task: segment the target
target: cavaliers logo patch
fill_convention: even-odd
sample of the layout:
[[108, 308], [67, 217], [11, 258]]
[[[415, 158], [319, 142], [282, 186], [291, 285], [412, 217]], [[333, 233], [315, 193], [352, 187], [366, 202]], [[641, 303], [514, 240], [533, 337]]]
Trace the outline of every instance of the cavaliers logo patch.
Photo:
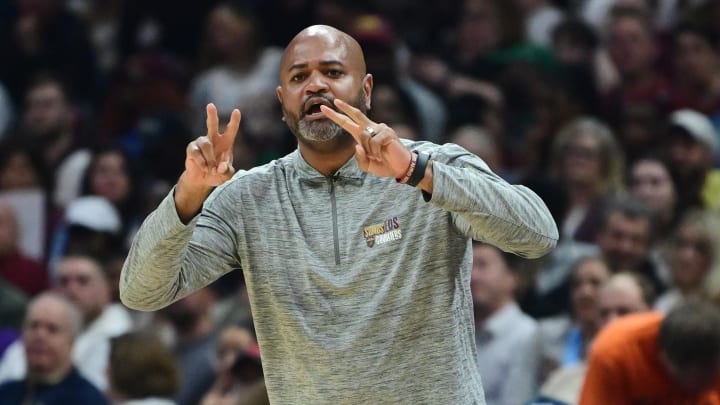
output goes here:
[[371, 247], [393, 241], [402, 239], [402, 233], [399, 222], [397, 217], [388, 218], [384, 223], [375, 224], [364, 227], [364, 237], [368, 246]]

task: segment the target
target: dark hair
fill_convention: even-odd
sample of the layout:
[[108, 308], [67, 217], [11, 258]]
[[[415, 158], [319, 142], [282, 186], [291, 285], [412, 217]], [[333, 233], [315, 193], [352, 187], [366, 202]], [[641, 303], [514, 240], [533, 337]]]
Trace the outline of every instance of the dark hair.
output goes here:
[[675, 26], [672, 33], [673, 45], [677, 46], [678, 37], [683, 34], [690, 34], [702, 38], [712, 49], [716, 50], [720, 49], [720, 39], [717, 32], [711, 28], [691, 21], [683, 21]]
[[671, 362], [675, 366], [680, 368], [693, 367], [710, 368], [715, 366], [720, 358], [720, 311], [710, 303], [697, 300], [688, 300], [671, 310], [662, 321], [659, 332], [658, 341], [660, 348]]
[[559, 22], [552, 31], [552, 38], [553, 42], [556, 42], [563, 38], [575, 44], [579, 44], [588, 49], [596, 49], [599, 43], [598, 36], [591, 26], [590, 26], [581, 19], [576, 17], [572, 17]]
[[151, 397], [158, 397], [169, 398], [175, 395], [179, 387], [178, 369], [174, 358], [166, 346], [154, 335], [137, 332], [130, 332], [111, 339], [111, 344], [109, 360], [109, 379], [114, 389], [129, 399], [139, 399]]
[[625, 193], [615, 195], [609, 199], [607, 204], [600, 219], [599, 229], [604, 231], [608, 224], [610, 216], [615, 213], [619, 213], [628, 218], [637, 219], [643, 219], [648, 222], [650, 229], [650, 235], [652, 235], [655, 221], [652, 212], [645, 202], [635, 196]]

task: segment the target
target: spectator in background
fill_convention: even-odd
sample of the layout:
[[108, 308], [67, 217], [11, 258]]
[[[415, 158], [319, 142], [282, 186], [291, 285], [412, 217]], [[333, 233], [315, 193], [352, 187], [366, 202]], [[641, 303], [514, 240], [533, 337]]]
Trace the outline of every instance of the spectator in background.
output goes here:
[[658, 273], [654, 264], [650, 259], [650, 255], [654, 234], [652, 213], [649, 208], [643, 201], [626, 194], [617, 196], [608, 201], [600, 217], [599, 228], [596, 237], [596, 243], [612, 272], [630, 271], [641, 274], [650, 280], [658, 293], [662, 293], [666, 287]]
[[25, 355], [21, 366], [27, 369], [27, 375], [18, 380], [8, 381], [0, 385], [0, 399], [6, 404], [34, 404], [38, 403], [103, 405], [108, 403], [99, 390], [79, 373], [73, 364], [73, 345], [82, 328], [82, 315], [76, 307], [64, 297], [51, 293], [44, 293], [39, 295], [31, 302], [23, 328], [22, 341]]
[[[652, 306], [654, 296], [651, 284], [641, 276], [634, 273], [619, 273], [610, 277], [603, 285], [600, 290], [598, 304], [600, 312], [602, 328], [610, 321], [633, 313], [648, 311]], [[550, 375], [540, 389], [540, 397], [532, 404], [536, 405], [543, 404], [542, 400], [557, 400], [569, 405], [574, 405], [578, 404], [582, 387], [586, 372], [586, 361], [582, 363], [559, 368]]]
[[110, 349], [108, 369], [108, 385], [107, 396], [116, 405], [172, 405], [176, 403], [170, 399], [177, 393], [179, 387], [178, 377], [179, 371], [172, 355], [168, 349], [156, 335], [130, 332], [112, 338], [110, 342]]
[[5, 280], [16, 288], [22, 291], [27, 296], [31, 297], [48, 288], [48, 278], [47, 273], [44, 267], [41, 263], [26, 256], [20, 251], [19, 242], [20, 242], [19, 227], [13, 208], [7, 203], [0, 200], [0, 278]]
[[81, 252], [102, 258], [108, 257], [117, 250], [123, 250], [121, 234], [122, 224], [120, 216], [116, 208], [104, 197], [96, 196], [83, 196], [72, 201], [65, 210], [63, 220], [54, 232], [48, 262], [51, 279], [55, 277], [56, 265], [57, 260], [69, 253]]
[[382, 115], [388, 113], [384, 110], [387, 106], [376, 102], [382, 95], [383, 89], [394, 89], [400, 99], [405, 102], [406, 115], [403, 124], [415, 126], [418, 140], [440, 141], [447, 122], [447, 115], [446, 106], [440, 98], [411, 76], [408, 71], [408, 50], [387, 19], [375, 14], [365, 14], [355, 18], [349, 32], [358, 42], [363, 49], [368, 73], [372, 72], [374, 80], [373, 101], [370, 118], [378, 122], [383, 122], [394, 127], [394, 120], [385, 120]]
[[50, 75], [39, 75], [29, 85], [25, 92], [25, 107], [22, 113], [22, 121], [20, 131], [16, 136], [22, 136], [47, 167], [49, 173], [54, 173], [50, 182], [53, 186], [52, 203], [62, 208], [80, 193], [81, 175], [90, 159], [90, 153], [85, 147], [78, 111], [62, 81]]
[[134, 233], [141, 221], [140, 191], [142, 185], [133, 161], [123, 149], [116, 147], [107, 147], [96, 150], [83, 177], [82, 195], [101, 196], [113, 205], [120, 217], [121, 228], [118, 233], [124, 247], [128, 247]]
[[[126, 309], [119, 304], [111, 304], [107, 276], [101, 264], [90, 256], [66, 256], [57, 262], [57, 279], [55, 286], [58, 292], [78, 306], [83, 318], [83, 326], [75, 340], [72, 357], [80, 372], [103, 392], [107, 388], [106, 371], [109, 353], [110, 338], [129, 331], [132, 327], [131, 319]], [[24, 354], [22, 343], [18, 342], [9, 348], [0, 362], [0, 381], [16, 378], [22, 378], [26, 373]]]
[[164, 308], [159, 312], [160, 316], [165, 318], [173, 328], [174, 340], [172, 352], [179, 366], [180, 374], [180, 388], [174, 400], [180, 405], [195, 405], [199, 403], [204, 395], [212, 386], [214, 378], [214, 370], [211, 361], [214, 356], [214, 343], [216, 338], [215, 327], [212, 316], [212, 309], [216, 302], [215, 292], [209, 287], [204, 287]]
[[720, 171], [713, 168], [713, 155], [720, 150], [717, 132], [708, 118], [703, 114], [693, 110], [683, 109], [672, 112], [668, 120], [670, 124], [666, 136], [665, 151], [674, 170], [680, 199], [678, 209], [683, 212], [690, 208], [702, 208], [715, 209], [720, 208]]
[[0, 198], [5, 199], [17, 209], [16, 214], [22, 215], [18, 218], [20, 238], [19, 243], [22, 251], [35, 260], [45, 262], [48, 254], [52, 231], [61, 217], [62, 210], [55, 207], [51, 197], [53, 177], [47, 170], [42, 158], [30, 148], [26, 141], [12, 136], [0, 144]]
[[509, 174], [504, 172], [504, 167], [502, 157], [502, 150], [496, 141], [488, 131], [481, 127], [470, 125], [465, 125], [454, 130], [448, 137], [448, 141], [459, 145], [483, 159], [494, 172], [499, 174], [504, 178]]
[[622, 272], [612, 275], [610, 278], [600, 290], [599, 301], [599, 305], [602, 327], [614, 320], [629, 314], [648, 311], [652, 308], [655, 301], [655, 294], [652, 284], [644, 277], [636, 273], [626, 272]]
[[269, 403], [263, 377], [263, 372], [258, 345], [250, 331], [242, 327], [232, 325], [227, 327], [220, 332], [217, 342], [216, 378], [214, 384], [202, 399], [201, 405], [221, 405], [225, 404], [244, 405], [263, 405]]
[[665, 76], [656, 70], [656, 64], [658, 53], [653, 23], [645, 12], [633, 7], [619, 7], [612, 10], [608, 26], [606, 45], [609, 56], [619, 75], [619, 83], [603, 92], [605, 117], [614, 127], [620, 124], [623, 111], [639, 106], [643, 106], [661, 116], [669, 110], [671, 93], [669, 81]]
[[599, 292], [601, 288], [611, 275], [611, 271], [607, 264], [598, 256], [581, 257], [572, 267], [570, 282], [570, 313], [550, 318], [544, 319], [539, 322], [539, 334], [541, 341], [542, 358], [540, 368], [540, 381], [544, 381], [556, 368], [581, 364], [584, 360], [588, 347], [601, 326], [601, 321], [599, 305]]
[[702, 26], [696, 23], [684, 22], [674, 28], [672, 36], [672, 44], [673, 84], [672, 103], [674, 109], [691, 109], [707, 115], [717, 128], [720, 124], [720, 71], [716, 68], [720, 62], [720, 36], [713, 28]]
[[691, 404], [720, 404], [720, 313], [716, 307], [704, 302], [688, 302], [675, 308], [664, 317], [657, 313], [631, 315], [609, 324], [598, 336], [589, 355], [588, 369], [582, 390], [580, 405], [595, 405], [644, 403], [662, 405]]
[[561, 129], [553, 143], [551, 159], [550, 176], [560, 182], [567, 190], [569, 201], [569, 207], [560, 225], [564, 236], [583, 242], [594, 242], [598, 229], [599, 218], [602, 212], [605, 199], [619, 192], [623, 185], [624, 161], [622, 153], [609, 127], [598, 119], [582, 117], [569, 123]]
[[[239, 108], [244, 114], [241, 140], [256, 149], [258, 160], [256, 164], [273, 159], [285, 153], [288, 140], [287, 131], [284, 124], [279, 118], [281, 114], [275, 95], [275, 89], [278, 84], [278, 72], [282, 50], [278, 48], [265, 45], [261, 25], [251, 9], [236, 2], [222, 2], [211, 10], [206, 22], [204, 43], [200, 49], [206, 54], [201, 56], [204, 65], [202, 70], [193, 80], [190, 90], [190, 96], [194, 111], [204, 111], [204, 106], [211, 102], [216, 105], [220, 116], [229, 116], [234, 108]], [[204, 116], [196, 116], [195, 121], [195, 129], [205, 122]]]
[[478, 361], [487, 405], [506, 405], [521, 404], [533, 397], [536, 391], [539, 350], [536, 322], [520, 310], [514, 298], [518, 283], [518, 274], [521, 270], [521, 262], [517, 256], [506, 253], [491, 245], [475, 242], [473, 246], [473, 269], [471, 275], [471, 288], [474, 310]]
[[0, 65], [0, 81], [6, 85], [15, 104], [19, 105], [24, 91], [29, 87], [33, 77], [40, 72], [50, 70], [55, 72], [77, 94], [84, 99], [93, 98], [95, 88], [94, 84], [97, 76], [95, 61], [86, 26], [82, 21], [67, 10], [67, 0], [11, 1], [10, 12], [2, 16], [3, 20], [0, 24], [0, 37], [5, 39], [0, 44], [0, 60], [13, 62]]
[[718, 249], [720, 245], [719, 230], [720, 222], [711, 214], [702, 211], [692, 210], [684, 214], [677, 227], [671, 241], [670, 252], [671, 276], [671, 288], [657, 299], [654, 307], [662, 312], [667, 312], [688, 298], [711, 295], [716, 295], [718, 291], [710, 292], [718, 287], [710, 283], [710, 279], [716, 271], [720, 270], [718, 259]]
[[671, 237], [681, 213], [678, 206], [679, 197], [677, 186], [672, 176], [672, 168], [668, 161], [658, 155], [646, 154], [635, 161], [629, 169], [628, 182], [628, 188], [631, 193], [644, 202], [652, 213], [653, 219], [653, 241], [650, 256], [650, 260], [656, 269], [656, 273], [662, 282], [666, 285], [670, 284], [670, 267], [666, 253]]

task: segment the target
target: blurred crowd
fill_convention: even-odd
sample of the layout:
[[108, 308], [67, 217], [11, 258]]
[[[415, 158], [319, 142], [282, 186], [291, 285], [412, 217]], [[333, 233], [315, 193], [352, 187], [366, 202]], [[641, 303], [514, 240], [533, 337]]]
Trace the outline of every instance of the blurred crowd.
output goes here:
[[[704, 302], [718, 312], [720, 294], [720, 0], [368, 0], [255, 0], [178, 2], [166, 0], [14, 0], [0, 3], [0, 402], [73, 397], [76, 403], [259, 404], [267, 402], [259, 353], [241, 271], [232, 272], [215, 283], [155, 313], [136, 313], [119, 304], [117, 287], [125, 254], [140, 223], [170, 190], [183, 169], [186, 143], [204, 133], [206, 103], [214, 102], [224, 123], [234, 107], [243, 115], [234, 155], [236, 169], [250, 169], [294, 150], [296, 141], [283, 122], [275, 91], [282, 49], [301, 28], [322, 22], [350, 33], [364, 48], [368, 72], [374, 75], [371, 118], [394, 128], [404, 138], [461, 144], [508, 181], [528, 186], [544, 199], [560, 228], [561, 242], [550, 255], [535, 261], [522, 260], [479, 242], [475, 244], [472, 290], [476, 321], [477, 353], [488, 405], [519, 405], [531, 402], [578, 404], [586, 377], [591, 381], [595, 340], [620, 318], [639, 311], [662, 318], [688, 303]], [[702, 335], [715, 322], [705, 319], [683, 327]], [[699, 338], [701, 353], [720, 356], [720, 349]], [[619, 327], [607, 334], [630, 333]]]

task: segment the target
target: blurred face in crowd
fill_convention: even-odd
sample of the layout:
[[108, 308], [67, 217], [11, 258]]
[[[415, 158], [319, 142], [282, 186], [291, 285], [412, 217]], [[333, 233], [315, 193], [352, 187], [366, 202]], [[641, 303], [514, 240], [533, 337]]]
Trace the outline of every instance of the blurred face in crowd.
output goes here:
[[596, 241], [605, 258], [613, 269], [617, 271], [632, 270], [636, 268], [643, 260], [646, 256], [650, 247], [650, 239], [651, 225], [648, 219], [639, 217], [637, 218], [627, 216], [621, 212], [611, 212], [605, 225], [598, 233]]
[[600, 149], [598, 141], [595, 137], [587, 133], [582, 133], [571, 139], [564, 151], [563, 160], [563, 174], [569, 183], [576, 184], [592, 184], [597, 183], [601, 180], [602, 172], [600, 153]]
[[676, 231], [672, 254], [672, 267], [673, 279], [676, 286], [682, 290], [693, 290], [699, 287], [705, 278], [710, 268], [713, 257], [712, 243], [708, 236], [698, 225], [690, 223], [683, 223]]
[[286, 50], [281, 63], [280, 82], [277, 92], [283, 111], [283, 116], [290, 129], [304, 145], [322, 150], [334, 150], [338, 147], [348, 147], [355, 143], [354, 139], [339, 126], [327, 118], [320, 110], [320, 104], [336, 109], [333, 103], [336, 97], [366, 113], [370, 109], [371, 92], [373, 84], [372, 76], [366, 74], [364, 61], [361, 49], [354, 40], [341, 33], [325, 27], [312, 27], [303, 31], [291, 41]]
[[613, 62], [621, 75], [636, 78], [638, 75], [643, 74], [652, 68], [656, 53], [652, 35], [640, 20], [627, 16], [616, 18], [610, 26], [608, 49]]
[[220, 6], [213, 9], [209, 16], [207, 28], [207, 33], [211, 47], [224, 56], [232, 55], [247, 50], [253, 31], [253, 23], [244, 16], [237, 13], [227, 6]]
[[708, 83], [717, 75], [718, 57], [716, 51], [708, 41], [696, 34], [691, 32], [682, 32], [675, 40], [675, 76], [678, 80], [688, 82], [695, 85], [703, 85]]
[[4, 202], [0, 202], [0, 257], [15, 253], [17, 251], [18, 241], [18, 226], [14, 212], [11, 206]]
[[29, 156], [21, 150], [17, 150], [9, 155], [5, 164], [0, 170], [0, 190], [15, 190], [31, 188], [40, 185], [38, 174], [33, 166]]
[[204, 315], [208, 314], [212, 306], [215, 302], [215, 294], [208, 286], [192, 293], [170, 305], [161, 311], [167, 318], [181, 335], [192, 333], [198, 322]]
[[62, 258], [57, 265], [58, 283], [57, 287], [60, 293], [65, 296], [78, 306], [88, 322], [94, 319], [103, 311], [110, 301], [110, 292], [107, 280], [103, 273], [103, 269], [95, 261], [85, 257], [76, 256]]
[[71, 365], [71, 357], [74, 335], [72, 315], [65, 302], [48, 297], [38, 299], [29, 309], [23, 328], [22, 338], [26, 356], [29, 374], [40, 377], [48, 377], [67, 371]]
[[461, 146], [484, 160], [493, 171], [497, 172], [502, 169], [501, 160], [501, 152], [492, 138], [489, 132], [480, 127], [468, 126], [457, 129], [451, 136], [451, 142]]
[[116, 204], [124, 201], [128, 196], [130, 192], [130, 184], [131, 180], [128, 173], [125, 159], [121, 153], [112, 151], [105, 153], [97, 157], [91, 169], [90, 180], [92, 191], [96, 194], [106, 198], [111, 202]]
[[644, 301], [642, 289], [635, 279], [630, 276], [623, 274], [618, 274], [611, 277], [609, 281], [602, 286], [599, 296], [599, 306], [602, 325], [605, 325], [615, 319], [633, 313], [650, 310], [648, 304]]
[[606, 265], [599, 259], [592, 258], [582, 261], [575, 269], [572, 275], [571, 282], [571, 302], [574, 314], [578, 322], [586, 324], [599, 324], [600, 318], [600, 314], [598, 304], [600, 287], [607, 281], [610, 276], [610, 271]]
[[674, 167], [680, 173], [684, 175], [702, 174], [712, 166], [712, 152], [708, 146], [698, 141], [683, 130], [675, 128], [669, 136], [668, 144], [669, 156]]
[[223, 330], [218, 339], [217, 355], [218, 365], [218, 371], [229, 371], [233, 366], [239, 355], [245, 351], [250, 345], [254, 343], [254, 339], [248, 330], [244, 328], [236, 326], [230, 326]]
[[473, 246], [473, 267], [471, 275], [471, 288], [474, 306], [478, 309], [488, 314], [501, 307], [502, 305], [511, 300], [517, 283], [517, 278], [513, 272], [508, 266], [500, 251], [495, 247], [487, 245], [477, 244]]
[[34, 136], [52, 140], [62, 132], [67, 126], [70, 120], [70, 111], [64, 94], [60, 86], [51, 82], [45, 82], [30, 89], [26, 97], [26, 109], [23, 119], [25, 128]]
[[662, 217], [669, 217], [674, 209], [677, 197], [675, 187], [670, 174], [666, 166], [658, 160], [648, 159], [641, 159], [635, 163], [631, 169], [631, 174], [630, 185], [632, 193], [636, 195], [646, 203], [654, 213]]
[[460, 50], [464, 54], [460, 56], [466, 58], [466, 63], [474, 57], [492, 50], [496, 48], [501, 41], [501, 33], [498, 23], [497, 12], [489, 0], [466, 0], [464, 3], [464, 10], [459, 27], [459, 38]]

